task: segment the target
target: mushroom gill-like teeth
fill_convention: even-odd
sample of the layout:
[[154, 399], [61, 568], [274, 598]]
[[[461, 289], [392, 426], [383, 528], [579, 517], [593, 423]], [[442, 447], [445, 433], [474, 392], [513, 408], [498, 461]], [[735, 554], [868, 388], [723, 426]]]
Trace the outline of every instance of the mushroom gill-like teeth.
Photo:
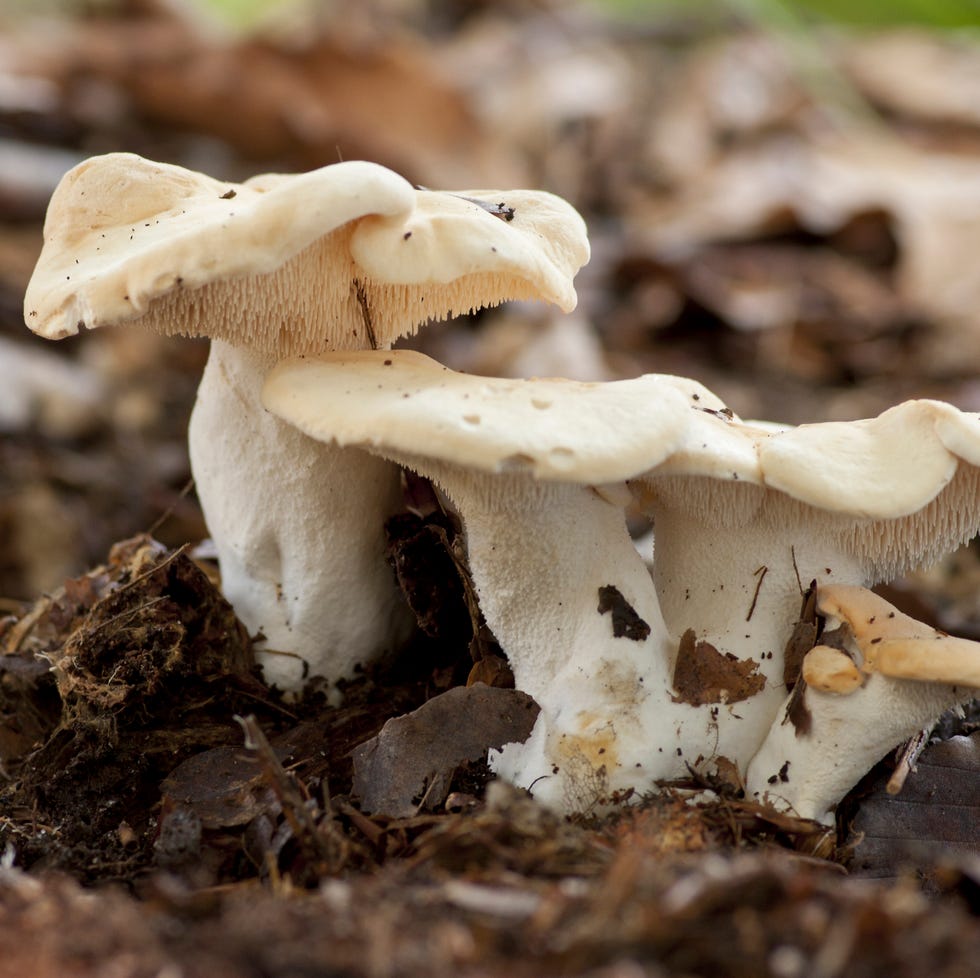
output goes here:
[[471, 573], [485, 619], [507, 655], [518, 687], [536, 698], [542, 712], [527, 744], [508, 745], [492, 759], [496, 771], [560, 810], [581, 812], [620, 791], [652, 791], [658, 778], [679, 777], [699, 761], [709, 762], [722, 741], [737, 752], [728, 759], [744, 765], [749, 757], [734, 730], [759, 707], [753, 694], [761, 682], [755, 662], [739, 664], [752, 679], [740, 701], [729, 705], [723, 692], [708, 701], [671, 695], [678, 644], [665, 630], [654, 585], [626, 530], [623, 492], [610, 489], [687, 447], [692, 427], [715, 427], [719, 439], [731, 436], [727, 419], [692, 409], [692, 402], [720, 412], [720, 402], [696, 382], [655, 375], [602, 384], [553, 379], [511, 380], [457, 374], [421, 354], [401, 350], [330, 354], [283, 361], [268, 374], [262, 397], [268, 411], [315, 439], [351, 446], [406, 464], [436, 481], [456, 508], [463, 522]]
[[571, 277], [590, 257], [585, 221], [565, 200], [545, 192], [525, 190], [491, 190], [448, 192], [419, 190], [411, 215], [379, 216], [359, 223], [350, 240], [351, 255], [370, 281], [377, 286], [452, 286], [444, 295], [437, 291], [437, 302], [428, 314], [439, 318], [451, 310], [461, 314], [486, 304], [484, 275], [496, 277], [500, 297], [545, 299], [568, 313], [577, 305]]
[[830, 422], [805, 425], [776, 434], [760, 445], [760, 462], [766, 485], [824, 517], [815, 519], [845, 553], [859, 557], [868, 569], [867, 580], [884, 580], [933, 561], [973, 536], [980, 524], [980, 417], [934, 400], [911, 400], [891, 408], [874, 418], [850, 422]]
[[[315, 443], [262, 409], [259, 393], [264, 375], [275, 360], [333, 349], [381, 349], [431, 320], [512, 299], [543, 299], [567, 309], [576, 304], [572, 278], [589, 256], [585, 224], [572, 207], [552, 195], [528, 191], [491, 191], [487, 200], [419, 189], [378, 164], [354, 160], [302, 174], [268, 174], [232, 184], [181, 168], [120, 153], [91, 158], [66, 174], [53, 195], [46, 220], [44, 244], [25, 296], [25, 321], [38, 334], [54, 340], [90, 328], [129, 323], [171, 335], [207, 336], [213, 341], [189, 429], [191, 466], [227, 591], [244, 623], [264, 636], [266, 677], [294, 690], [309, 675], [335, 680], [351, 675], [356, 666], [398, 645], [409, 619], [384, 557], [383, 524], [401, 502], [397, 466], [365, 455]], [[555, 465], [567, 462], [556, 450]]]
[[[722, 419], [707, 411], [686, 429], [683, 445], [650, 470], [629, 481], [640, 509], [654, 520], [655, 534], [654, 574], [664, 620], [674, 636], [693, 628], [704, 641], [740, 659], [755, 658], [769, 682], [764, 693], [775, 716], [782, 696], [786, 642], [799, 615], [800, 593], [813, 582], [820, 587], [842, 584], [864, 587], [936, 560], [980, 530], [980, 419], [936, 401], [909, 401], [868, 420], [782, 428]], [[763, 709], [743, 725], [744, 749], [753, 752], [768, 737]], [[810, 663], [816, 669], [821, 652]]]
[[[311, 248], [351, 222], [370, 214], [410, 214], [417, 194], [403, 177], [377, 164], [352, 161], [270, 181], [239, 184], [222, 182], [178, 166], [154, 162], [129, 153], [114, 153], [85, 160], [66, 174], [52, 196], [45, 221], [44, 246], [25, 295], [25, 321], [35, 331], [49, 338], [60, 338], [87, 329], [150, 317], [145, 324], [160, 331], [245, 340], [241, 325], [260, 320], [265, 309], [299, 304], [310, 286], [265, 280], [304, 254], [308, 276], [322, 263], [322, 256]], [[343, 275], [339, 294], [331, 302], [347, 301], [349, 276]], [[264, 340], [270, 349], [275, 337]]]

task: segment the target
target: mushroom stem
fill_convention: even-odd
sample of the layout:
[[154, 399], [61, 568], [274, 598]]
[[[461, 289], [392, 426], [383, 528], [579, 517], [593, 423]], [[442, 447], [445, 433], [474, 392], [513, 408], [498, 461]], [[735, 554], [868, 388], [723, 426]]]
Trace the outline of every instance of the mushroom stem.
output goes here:
[[517, 687], [533, 696], [542, 710], [529, 740], [491, 753], [491, 766], [500, 777], [526, 788], [547, 805], [563, 811], [591, 811], [625, 793], [653, 791], [657, 780], [685, 776], [689, 767], [712, 759], [719, 707], [694, 706], [673, 700], [670, 690], [677, 645], [668, 634], [650, 574], [629, 538], [622, 509], [588, 486], [537, 480], [525, 473], [486, 475], [426, 460], [424, 471], [444, 489], [463, 519], [471, 571], [483, 614], [509, 659]]
[[726, 499], [715, 496], [715, 513], [697, 505], [698, 480], [688, 478], [681, 483], [666, 477], [648, 481], [641, 491], [642, 507], [653, 517], [655, 528], [654, 578], [667, 627], [678, 637], [689, 628], [720, 651], [755, 661], [767, 681], [765, 689], [737, 707], [738, 729], [725, 739], [732, 759], [745, 766], [767, 736], [772, 718], [786, 694], [784, 669], [786, 644], [800, 615], [801, 593], [814, 580], [864, 584], [866, 572], [855, 560], [842, 554], [830, 536], [816, 533], [796, 517], [797, 504], [785, 496], [748, 483], [730, 485]]
[[848, 790], [887, 752], [932, 723], [945, 710], [971, 698], [980, 683], [980, 643], [949, 636], [905, 615], [877, 595], [861, 587], [832, 585], [817, 589], [816, 609], [824, 619], [824, 638], [831, 634], [847, 648], [840, 650], [818, 645], [804, 659], [804, 674], [808, 674], [808, 659], [834, 653], [851, 661], [859, 680], [824, 686], [824, 690], [804, 683], [779, 712], [768, 736], [748, 770], [746, 790], [807, 817], [830, 821], [832, 810]]
[[965, 687], [893, 678], [877, 673], [869, 676], [862, 686], [846, 695], [804, 687], [798, 708], [808, 716], [809, 727], [805, 733], [787, 719], [787, 709], [780, 709], [764, 744], [750, 764], [746, 779], [746, 794], [769, 801], [781, 809], [791, 810], [801, 817], [832, 823], [834, 809], [847, 792], [888, 752], [926, 726], [930, 726], [943, 712], [970, 698], [972, 692]]
[[340, 448], [313, 440], [264, 409], [260, 399], [261, 384], [273, 360], [220, 340], [213, 340], [189, 427], [190, 462], [207, 524], [218, 554], [224, 593], [251, 634], [261, 635], [257, 650], [266, 680], [286, 690], [298, 690], [309, 675], [349, 678], [356, 666], [399, 644], [409, 633], [410, 619], [384, 557], [383, 521], [401, 507], [398, 467], [355, 448]]

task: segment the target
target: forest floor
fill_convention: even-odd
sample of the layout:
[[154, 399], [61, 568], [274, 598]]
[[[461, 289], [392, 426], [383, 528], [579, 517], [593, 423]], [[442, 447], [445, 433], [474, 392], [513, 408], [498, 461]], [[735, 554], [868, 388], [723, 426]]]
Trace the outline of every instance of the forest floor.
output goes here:
[[[339, 705], [316, 691], [288, 703], [261, 682], [248, 636], [221, 595], [189, 474], [185, 432], [207, 344], [107, 329], [46, 346], [23, 327], [22, 296], [40, 248], [44, 207], [61, 172], [88, 155], [123, 149], [231, 179], [358, 158], [378, 160], [425, 186], [540, 186], [570, 199], [588, 220], [594, 258], [577, 279], [581, 305], [570, 317], [520, 304], [429, 327], [406, 344], [475, 374], [613, 379], [652, 371], [696, 377], [743, 417], [795, 423], [871, 416], [908, 397], [937, 397], [979, 411], [980, 46], [967, 38], [914, 31], [778, 36], [745, 25], [607, 20], [577, 5], [368, 3], [343, 22], [302, 18], [248, 37], [228, 36], [152, 0], [131, 0], [78, 19], [0, 21], [0, 978], [246, 978], [510, 976], [974, 976], [980, 956], [980, 738], [976, 709], [942, 721], [897, 795], [885, 788], [898, 762], [889, 756], [843, 802], [834, 827], [794, 818], [743, 799], [731, 785], [679, 784], [611, 814], [561, 819], [491, 775], [458, 741], [463, 728], [478, 742], [498, 714], [482, 688], [464, 685], [471, 663], [465, 641], [419, 635], [404, 652], [344, 685]], [[980, 549], [974, 541], [925, 571], [886, 584], [890, 601], [952, 634], [980, 639]], [[414, 768], [410, 732], [382, 789], [402, 791], [409, 814], [371, 814], [354, 749], [440, 696], [445, 757]]]

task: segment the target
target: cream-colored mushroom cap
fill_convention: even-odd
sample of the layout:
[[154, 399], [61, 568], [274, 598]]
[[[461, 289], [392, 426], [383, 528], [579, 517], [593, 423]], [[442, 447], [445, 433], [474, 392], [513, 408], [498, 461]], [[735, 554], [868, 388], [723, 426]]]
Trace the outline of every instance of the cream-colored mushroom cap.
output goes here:
[[87, 328], [135, 321], [166, 334], [206, 335], [273, 356], [386, 345], [425, 322], [507, 300], [539, 298], [569, 309], [576, 303], [571, 279], [589, 255], [584, 222], [569, 204], [547, 193], [487, 191], [488, 197], [417, 190], [396, 173], [373, 163], [351, 161], [296, 175], [268, 174], [236, 185], [130, 154], [110, 154], [85, 161], [66, 174], [52, 198], [45, 223], [44, 246], [25, 298], [25, 320], [35, 332], [55, 340]]
[[935, 560], [975, 534], [980, 524], [980, 417], [939, 401], [912, 400], [891, 408], [875, 418], [858, 421], [806, 425], [780, 433], [760, 445], [760, 460], [766, 484], [812, 507], [850, 519], [833, 518], [832, 532], [839, 538], [843, 548], [866, 559], [879, 580]]
[[429, 458], [485, 472], [525, 471], [539, 479], [596, 484], [618, 482], [650, 467], [684, 446], [689, 424], [700, 414], [696, 405], [721, 408], [719, 400], [695, 381], [663, 375], [647, 375], [628, 380], [600, 383], [580, 382], [557, 378], [520, 380], [480, 377], [456, 372], [415, 351], [365, 351], [285, 360], [272, 369], [263, 388], [263, 402], [268, 409], [315, 439], [365, 447], [396, 457]]
[[969, 686], [980, 688], [980, 643], [948, 635], [904, 614], [872, 591], [857, 586], [827, 585], [817, 589], [817, 611], [827, 619], [826, 628], [833, 628], [842, 623], [847, 624], [862, 659], [858, 666], [866, 674], [878, 672], [891, 677]]
[[[641, 503], [656, 496], [673, 506], [697, 512], [717, 527], [755, 522], [760, 528], [802, 524], [815, 536], [824, 535], [838, 550], [860, 559], [874, 579], [886, 579], [933, 561], [973, 536], [980, 526], [980, 417], [935, 400], [910, 400], [873, 418], [849, 422], [823, 422], [775, 431], [733, 420], [726, 439], [689, 437], [687, 449], [641, 477], [634, 489]], [[743, 438], [742, 464], [732, 449]], [[710, 417], [701, 426], [716, 424]]]

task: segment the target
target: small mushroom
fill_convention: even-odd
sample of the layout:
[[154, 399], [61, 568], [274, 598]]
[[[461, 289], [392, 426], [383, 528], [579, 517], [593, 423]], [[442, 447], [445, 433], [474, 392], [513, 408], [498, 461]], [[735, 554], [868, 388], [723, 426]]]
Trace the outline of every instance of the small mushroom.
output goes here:
[[825, 620], [824, 631], [836, 631], [843, 624], [861, 671], [866, 674], [877, 672], [890, 677], [980, 687], [980, 646], [977, 642], [955, 637], [916, 620], [901, 612], [877, 594], [862, 587], [838, 585], [824, 587], [818, 590], [816, 609]]
[[461, 195], [418, 190], [390, 170], [367, 162], [345, 162], [300, 175], [264, 175], [236, 185], [128, 154], [110, 154], [81, 163], [64, 177], [49, 205], [43, 249], [25, 297], [25, 319], [33, 330], [51, 339], [106, 325], [132, 323], [170, 334], [210, 336], [213, 344], [190, 425], [190, 453], [197, 489], [221, 565], [223, 589], [248, 629], [261, 635], [266, 679], [293, 690], [310, 674], [336, 680], [406, 635], [409, 620], [383, 557], [382, 522], [400, 503], [397, 468], [358, 451], [343, 452], [316, 444], [262, 410], [258, 394], [266, 372], [280, 356], [385, 346], [429, 321], [509, 299], [544, 299], [568, 311], [576, 301], [570, 279], [589, 256], [584, 224], [571, 207], [552, 195], [527, 191], [471, 191]]
[[415, 352], [334, 354], [281, 362], [271, 371], [262, 393], [266, 408], [311, 437], [343, 446], [359, 446], [424, 474], [440, 486], [462, 517], [471, 572], [484, 616], [510, 660], [517, 687], [534, 697], [542, 709], [529, 742], [506, 746], [493, 760], [495, 771], [561, 811], [587, 810], [620, 792], [653, 790], [656, 779], [686, 775], [688, 766], [710, 757], [717, 739], [715, 718], [725, 693], [697, 707], [672, 695], [677, 646], [665, 629], [651, 577], [627, 533], [623, 506], [629, 499], [622, 481], [655, 465], [680, 450], [689, 437], [692, 397], [708, 408], [723, 406], [696, 381], [653, 375], [605, 384], [553, 379], [507, 380], [458, 374]]
[[[797, 692], [799, 710], [806, 715], [805, 731], [786, 721], [782, 710], [764, 745], [748, 769], [747, 789], [803, 816], [829, 821], [838, 801], [887, 752], [934, 722], [942, 712], [974, 697], [980, 685], [980, 643], [949, 636], [903, 614], [878, 595], [861, 587], [835, 585], [818, 588], [816, 608], [824, 622], [824, 633], [845, 646], [844, 650], [818, 644], [803, 660], [804, 686]], [[844, 682], [819, 683], [826, 670], [820, 665], [833, 653], [850, 662], [858, 681], [848, 672]], [[771, 777], [777, 769], [786, 772], [776, 783]], [[811, 659], [817, 664], [815, 676]]]

